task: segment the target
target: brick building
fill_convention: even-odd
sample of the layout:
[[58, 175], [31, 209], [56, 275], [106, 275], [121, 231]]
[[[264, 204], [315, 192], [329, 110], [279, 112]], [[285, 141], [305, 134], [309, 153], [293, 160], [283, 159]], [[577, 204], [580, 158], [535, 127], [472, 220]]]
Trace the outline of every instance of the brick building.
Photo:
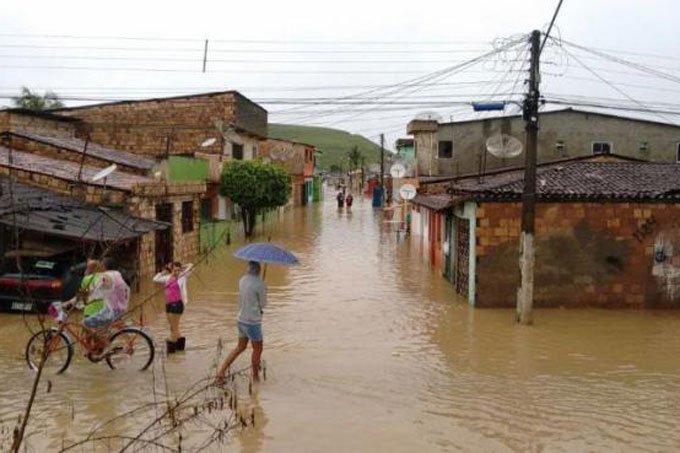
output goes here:
[[[647, 162], [615, 156], [570, 159], [539, 165], [537, 180], [535, 296], [536, 307], [581, 306], [616, 308], [663, 308], [680, 306], [680, 184], [680, 165]], [[433, 193], [420, 195], [415, 204], [419, 214], [411, 219], [417, 223], [425, 216], [439, 224], [439, 249], [432, 253], [439, 256], [439, 270], [470, 303], [479, 307], [515, 307], [519, 274], [518, 262], [523, 169], [495, 171], [485, 176], [464, 177], [440, 185]], [[440, 193], [448, 187], [449, 194]]]
[[286, 168], [292, 176], [292, 187], [291, 198], [294, 206], [303, 206], [312, 203], [314, 190], [313, 189], [314, 182], [315, 160], [316, 151], [314, 145], [286, 140], [280, 139], [269, 139], [261, 143], [260, 156], [271, 159], [272, 162], [280, 164]]
[[[66, 195], [89, 206], [105, 206], [129, 215], [164, 222], [172, 227], [149, 232], [140, 237], [136, 263], [139, 274], [151, 273], [170, 260], [188, 261], [194, 258], [198, 250], [198, 209], [206, 188], [205, 181], [167, 182], [157, 170], [159, 165], [156, 160], [130, 152], [122, 151], [77, 137], [82, 132], [83, 122], [58, 115], [12, 109], [8, 111], [0, 111], [0, 119], [6, 130], [0, 132], [3, 144], [0, 148], [0, 174], [11, 174], [18, 182], [45, 189], [57, 194]], [[117, 166], [116, 171], [104, 179], [95, 182], [92, 177], [104, 168], [113, 164]]]
[[[541, 112], [541, 126], [538, 136], [538, 161], [543, 162], [566, 158], [610, 153], [660, 162], [680, 162], [680, 126], [662, 122], [631, 118], [591, 111], [570, 108], [561, 110]], [[428, 120], [412, 120], [408, 126], [408, 132], [414, 136], [419, 176], [462, 175], [523, 165], [523, 157], [502, 159], [490, 155], [486, 150], [485, 142], [489, 137], [502, 133], [514, 136], [524, 144], [524, 121], [520, 115], [440, 123]]]

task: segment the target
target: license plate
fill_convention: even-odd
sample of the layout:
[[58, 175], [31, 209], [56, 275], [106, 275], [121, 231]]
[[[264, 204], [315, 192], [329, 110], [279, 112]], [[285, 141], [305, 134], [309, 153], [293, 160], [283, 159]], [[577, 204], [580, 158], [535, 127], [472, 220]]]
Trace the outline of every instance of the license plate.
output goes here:
[[32, 311], [32, 303], [30, 302], [12, 302], [11, 307], [12, 310], [21, 311]]

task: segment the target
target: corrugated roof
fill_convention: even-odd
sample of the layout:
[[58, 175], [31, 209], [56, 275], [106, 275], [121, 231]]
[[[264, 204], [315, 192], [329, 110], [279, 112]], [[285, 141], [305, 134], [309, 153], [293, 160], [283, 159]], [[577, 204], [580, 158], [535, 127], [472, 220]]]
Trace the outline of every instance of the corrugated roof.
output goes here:
[[[9, 159], [10, 149], [0, 146], [0, 166], [9, 167], [20, 170], [42, 174], [73, 182], [79, 182], [78, 177], [80, 165], [74, 162], [64, 161], [36, 155], [20, 151], [12, 150], [12, 163], [10, 166]], [[154, 182], [153, 178], [149, 178], [117, 171], [108, 176], [104, 185], [104, 179], [93, 183], [91, 178], [103, 169], [100, 168], [84, 165], [82, 169], [82, 182], [89, 185], [104, 186], [119, 190], [130, 191], [135, 184], [141, 184]]]
[[11, 197], [8, 177], [0, 174], [0, 185], [2, 192], [0, 199], [0, 223], [25, 229], [73, 239], [96, 241], [112, 241], [130, 239], [155, 230], [164, 229], [170, 227], [166, 223], [130, 216], [118, 210], [108, 208], [88, 206], [70, 197], [16, 182], [12, 184]]
[[[584, 199], [613, 200], [625, 199], [638, 200], [680, 200], [680, 164], [641, 162], [609, 162], [573, 161], [539, 167], [537, 171], [536, 191], [539, 198], [554, 200]], [[477, 200], [489, 200], [520, 199], [523, 190], [524, 172], [519, 170], [485, 176], [481, 183], [478, 178], [469, 178], [456, 181], [453, 190], [454, 194], [463, 195], [470, 195]]]
[[422, 206], [436, 211], [443, 210], [453, 207], [460, 199], [460, 197], [455, 197], [450, 194], [419, 194], [410, 202], [416, 205]]
[[[150, 170], [156, 165], [156, 161], [148, 158], [131, 153], [117, 150], [95, 143], [89, 142], [87, 146], [86, 155], [90, 155], [97, 158], [111, 162], [142, 170]], [[46, 136], [29, 130], [16, 130], [9, 134], [57, 147], [83, 155], [85, 145], [85, 141], [74, 137], [67, 138]]]

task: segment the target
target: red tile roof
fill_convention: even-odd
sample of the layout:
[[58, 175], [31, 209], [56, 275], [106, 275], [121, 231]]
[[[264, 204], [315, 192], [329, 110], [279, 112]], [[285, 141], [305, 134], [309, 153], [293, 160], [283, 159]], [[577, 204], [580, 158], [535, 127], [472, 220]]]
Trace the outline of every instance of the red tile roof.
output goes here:
[[[572, 161], [542, 166], [537, 169], [536, 190], [539, 199], [550, 200], [586, 200], [590, 199], [605, 200], [671, 200], [680, 201], [680, 164], [614, 161], [606, 162], [582, 161]], [[519, 200], [523, 191], [524, 177], [523, 171], [515, 170], [486, 176], [481, 181], [478, 177], [461, 179], [455, 182], [452, 192], [459, 196], [468, 196], [476, 200]]]

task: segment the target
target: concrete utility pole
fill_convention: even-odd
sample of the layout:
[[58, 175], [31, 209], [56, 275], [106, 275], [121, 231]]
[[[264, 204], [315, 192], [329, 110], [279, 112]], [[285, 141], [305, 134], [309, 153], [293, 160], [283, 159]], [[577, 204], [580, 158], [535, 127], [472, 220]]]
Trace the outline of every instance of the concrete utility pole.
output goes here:
[[536, 188], [537, 140], [539, 125], [538, 109], [540, 96], [539, 92], [540, 76], [539, 64], [540, 60], [540, 31], [534, 30], [530, 36], [531, 52], [529, 83], [529, 91], [524, 101], [523, 110], [523, 117], [526, 123], [525, 128], [526, 133], [525, 150], [525, 166], [520, 245], [520, 261], [521, 281], [517, 296], [517, 322], [524, 325], [532, 324], [535, 252], [534, 245]]

